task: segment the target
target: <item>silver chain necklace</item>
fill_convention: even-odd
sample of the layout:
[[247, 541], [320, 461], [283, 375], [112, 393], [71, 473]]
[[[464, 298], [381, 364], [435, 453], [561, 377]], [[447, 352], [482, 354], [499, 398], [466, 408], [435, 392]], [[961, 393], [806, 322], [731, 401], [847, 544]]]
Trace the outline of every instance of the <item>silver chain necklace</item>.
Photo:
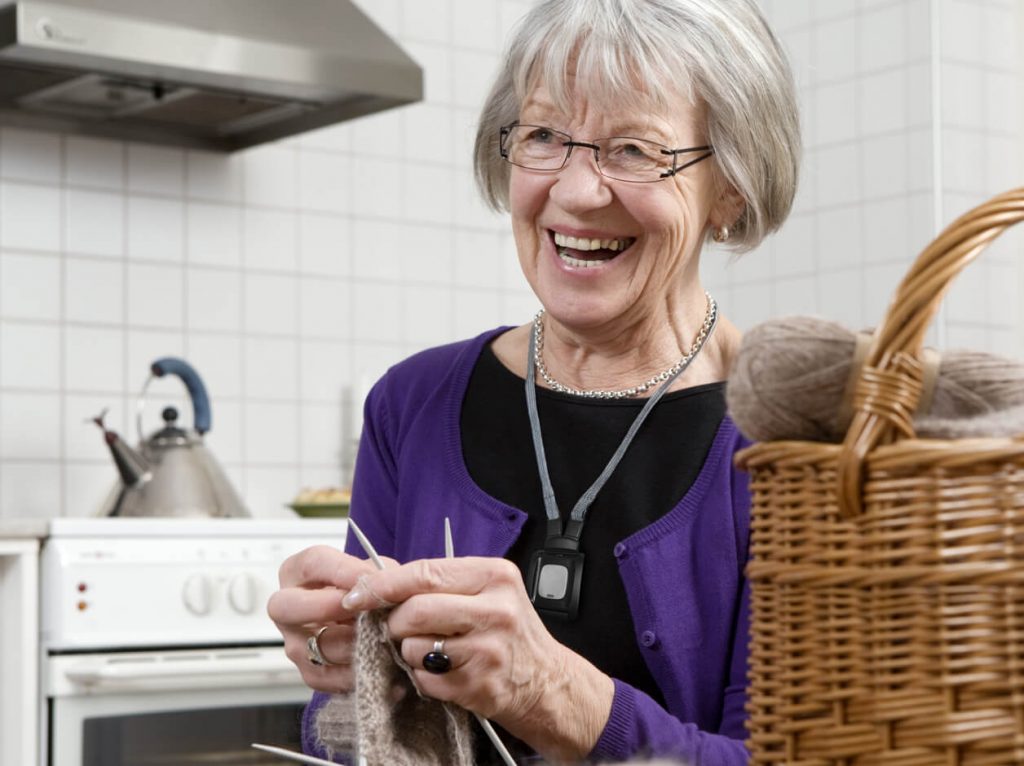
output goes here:
[[561, 384], [550, 375], [542, 360], [543, 338], [543, 317], [546, 312], [542, 309], [534, 316], [533, 329], [535, 339], [534, 360], [537, 371], [548, 387], [557, 392], [595, 399], [620, 399], [636, 397], [673, 376], [689, 364], [702, 348], [717, 320], [717, 303], [709, 292], [705, 292], [707, 300], [707, 310], [701, 326], [688, 352], [671, 367], [639, 385], [625, 389], [615, 390], [578, 389]]

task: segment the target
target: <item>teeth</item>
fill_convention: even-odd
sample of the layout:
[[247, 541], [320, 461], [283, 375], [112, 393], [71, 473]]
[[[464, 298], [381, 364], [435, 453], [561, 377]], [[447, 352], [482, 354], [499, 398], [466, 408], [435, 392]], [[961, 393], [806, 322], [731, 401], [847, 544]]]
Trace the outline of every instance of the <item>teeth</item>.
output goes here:
[[554, 241], [557, 246], [565, 248], [570, 248], [583, 251], [589, 251], [603, 249], [608, 249], [614, 251], [619, 251], [625, 249], [633, 241], [630, 239], [613, 239], [579, 238], [554, 232]]
[[568, 255], [566, 250], [562, 249], [558, 249], [558, 254], [562, 261], [576, 268], [590, 268], [599, 266], [605, 263], [606, 261], [602, 259], [588, 260], [583, 260], [574, 258]]

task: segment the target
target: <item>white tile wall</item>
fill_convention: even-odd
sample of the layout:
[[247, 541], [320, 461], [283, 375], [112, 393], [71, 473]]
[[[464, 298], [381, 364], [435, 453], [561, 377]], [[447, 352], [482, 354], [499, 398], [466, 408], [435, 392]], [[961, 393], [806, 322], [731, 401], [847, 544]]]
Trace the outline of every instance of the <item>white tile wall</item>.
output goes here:
[[89, 187], [120, 191], [124, 186], [124, 165], [125, 147], [120, 143], [76, 136], [66, 136], [64, 140], [64, 179], [67, 184], [79, 187]]
[[54, 252], [61, 248], [62, 217], [61, 194], [59, 188], [45, 185], [34, 185], [10, 181], [0, 181], [0, 247], [8, 249], [24, 249]]
[[61, 331], [59, 326], [50, 324], [32, 324], [14, 321], [0, 321], [0, 388], [12, 389], [60, 391], [61, 352], [60, 343]]
[[250, 336], [245, 339], [243, 350], [244, 354], [243, 363], [245, 394], [253, 399], [270, 400], [293, 400], [297, 398], [298, 386], [297, 376], [298, 366], [298, 341], [290, 338], [279, 338]]
[[0, 458], [25, 459], [59, 459], [61, 439], [61, 412], [58, 396], [47, 394], [8, 392], [0, 401]]
[[240, 332], [242, 328], [242, 308], [243, 278], [242, 273], [236, 270], [190, 267], [186, 272], [186, 321], [188, 329], [198, 331]]
[[58, 183], [60, 179], [60, 137], [55, 135], [9, 128], [5, 128], [0, 131], [0, 170], [6, 178], [47, 183]]
[[294, 335], [298, 325], [297, 291], [298, 281], [294, 275], [255, 273], [248, 273], [244, 275], [243, 286], [244, 325], [247, 331], [255, 334]]
[[301, 213], [299, 220], [298, 245], [299, 269], [304, 274], [337, 277], [346, 277], [351, 274], [352, 250], [351, 234], [353, 227], [350, 218], [342, 215], [314, 213]]
[[184, 187], [184, 151], [177, 149], [137, 144], [129, 144], [127, 148], [127, 165], [128, 169], [127, 186], [129, 191], [150, 194], [180, 195]]
[[62, 467], [60, 461], [51, 461], [41, 462], [28, 459], [4, 460], [0, 477], [0, 507], [14, 509], [10, 515], [47, 518], [61, 515], [62, 508], [61, 487]]
[[304, 340], [300, 343], [299, 380], [299, 397], [305, 403], [331, 404], [338, 405], [343, 399], [347, 390], [353, 386], [353, 380], [350, 345], [343, 341], [313, 340]]
[[217, 394], [218, 423], [222, 421], [221, 408], [230, 404], [236, 407], [243, 394], [243, 350], [240, 334], [191, 333], [189, 337], [189, 360], [198, 370], [202, 370], [202, 377], [209, 390]]
[[347, 212], [351, 208], [349, 180], [352, 162], [350, 157], [324, 151], [303, 150], [299, 155], [298, 168], [299, 207], [305, 210], [341, 213]]
[[133, 262], [129, 261], [127, 271], [127, 301], [128, 321], [130, 325], [152, 328], [165, 328], [170, 329], [183, 327], [184, 309], [184, 274], [179, 266]]
[[136, 195], [129, 198], [127, 213], [127, 237], [128, 257], [138, 261], [171, 262], [177, 263], [182, 261], [184, 256], [184, 231], [185, 209], [181, 200]]
[[244, 265], [248, 269], [261, 269], [279, 271], [295, 271], [298, 261], [297, 215], [294, 210], [286, 209], [254, 208], [248, 207], [245, 211], [243, 218], [243, 238]]
[[299, 302], [298, 332], [303, 337], [324, 337], [342, 339], [350, 337], [350, 313], [349, 284], [347, 280], [315, 276], [300, 278], [298, 304]]
[[[108, 407], [107, 424], [134, 439], [134, 400], [155, 357], [181, 354], [201, 372], [212, 397], [214, 427], [207, 440], [256, 514], [276, 515], [303, 484], [340, 484], [351, 471], [363, 395], [386, 367], [416, 349], [529, 318], [539, 305], [523, 282], [506, 221], [482, 205], [473, 186], [470, 154], [478, 108], [499, 62], [498, 49], [532, 0], [358, 0], [365, 11], [403, 44], [425, 69], [425, 102], [232, 155], [0, 128], [0, 515], [88, 515], [98, 507], [116, 477], [91, 417]], [[943, 222], [1022, 178], [1021, 6], [1007, 0], [761, 0], [792, 59], [803, 111], [806, 149], [801, 187], [791, 221], [757, 250], [737, 260], [717, 249], [706, 253], [704, 273], [725, 312], [743, 328], [778, 314], [815, 313], [858, 327], [877, 323], [912, 258]], [[1011, 231], [956, 282], [940, 320], [944, 341], [1015, 353], [1020, 349], [1023, 234]], [[190, 410], [177, 380], [153, 384], [144, 427], [157, 427], [161, 403], [175, 403], [189, 422]], [[938, 8], [940, 60], [933, 60], [932, 8]], [[931, 100], [936, 74], [940, 101]]]
[[79, 254], [119, 258], [123, 255], [125, 247], [125, 200], [120, 194], [88, 189], [67, 188], [65, 195], [65, 216], [64, 245], [67, 252]]
[[[725, 275], [708, 275], [717, 293], [732, 298], [734, 317], [742, 327], [799, 306], [854, 326], [878, 323], [898, 282], [918, 252], [952, 219], [983, 200], [1024, 180], [1020, 95], [1024, 92], [1019, 55], [1024, 7], [1004, 0], [851, 0], [841, 3], [811, 3], [800, 0], [764, 0], [762, 4], [791, 56], [802, 102], [806, 147], [801, 191], [791, 220], [767, 244], [733, 264]], [[1018, 306], [1021, 297], [1020, 234], [1012, 231], [957, 280], [932, 334], [943, 343], [983, 338], [980, 347], [1019, 357], [1024, 336]], [[932, 12], [938, 10], [939, 58], [933, 59]], [[799, 294], [807, 274], [817, 277], [815, 289], [809, 297]], [[813, 223], [810, 255], [793, 256], [795, 248], [807, 248], [807, 222]], [[938, 102], [933, 102], [933, 77], [937, 77]], [[941, 149], [936, 167], [936, 143]]]
[[[946, 225], [972, 206], [1000, 192], [1022, 184], [1024, 166], [1020, 150], [1024, 128], [1020, 106], [1022, 88], [1020, 42], [1024, 9], [1020, 4], [1001, 0], [940, 0], [941, 47], [942, 224]], [[967, 345], [1020, 358], [1022, 345], [1018, 307], [1021, 300], [1021, 231], [1011, 230], [956, 278], [943, 310], [945, 341], [948, 346]]]
[[60, 288], [61, 261], [56, 257], [48, 254], [11, 252], [0, 253], [0, 305], [4, 308], [3, 316], [11, 318], [41, 320], [58, 320], [61, 314], [62, 298]]

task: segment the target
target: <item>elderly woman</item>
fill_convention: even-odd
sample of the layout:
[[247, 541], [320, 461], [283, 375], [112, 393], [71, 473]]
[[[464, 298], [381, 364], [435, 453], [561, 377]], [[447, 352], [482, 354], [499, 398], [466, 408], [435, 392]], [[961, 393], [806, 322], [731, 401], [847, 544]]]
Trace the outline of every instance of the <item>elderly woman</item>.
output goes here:
[[[400, 563], [376, 572], [350, 538], [347, 554], [319, 546], [287, 560], [269, 610], [307, 684], [323, 693], [351, 688], [353, 621], [361, 611], [394, 604], [386, 623], [422, 692], [490, 718], [527, 749], [555, 761], [628, 759], [643, 754], [707, 764], [743, 764], [747, 602], [748, 490], [731, 461], [743, 441], [724, 410], [724, 385], [740, 336], [700, 283], [700, 256], [707, 240], [749, 250], [783, 222], [794, 196], [799, 152], [798, 118], [789, 66], [753, 0], [548, 0], [535, 6], [521, 23], [482, 113], [476, 145], [476, 175], [487, 201], [509, 212], [520, 264], [543, 309], [530, 322], [418, 354], [390, 369], [369, 394], [353, 492], [352, 515], [379, 551]], [[457, 558], [443, 559], [443, 518], [454, 528]], [[317, 694], [306, 713], [312, 721], [325, 695]]]

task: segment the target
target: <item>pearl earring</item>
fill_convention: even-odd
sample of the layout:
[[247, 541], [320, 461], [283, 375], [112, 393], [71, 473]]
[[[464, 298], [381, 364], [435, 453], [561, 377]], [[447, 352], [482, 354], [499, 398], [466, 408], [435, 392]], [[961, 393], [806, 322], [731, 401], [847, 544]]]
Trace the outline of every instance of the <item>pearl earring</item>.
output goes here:
[[724, 243], [729, 239], [730, 233], [729, 228], [723, 225], [719, 227], [713, 232], [712, 237], [713, 241], [717, 243]]

